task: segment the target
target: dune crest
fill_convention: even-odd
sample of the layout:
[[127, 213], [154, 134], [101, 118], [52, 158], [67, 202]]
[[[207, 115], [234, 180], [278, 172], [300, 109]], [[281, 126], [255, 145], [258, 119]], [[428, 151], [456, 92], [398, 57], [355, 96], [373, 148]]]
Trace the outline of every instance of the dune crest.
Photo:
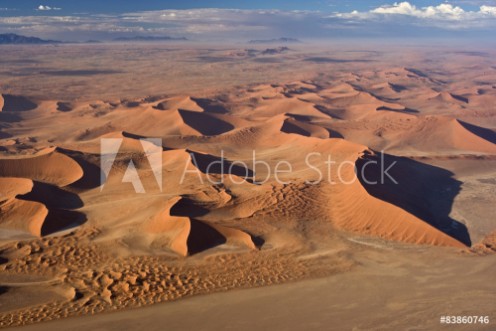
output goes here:
[[54, 150], [50, 150], [30, 157], [16, 158], [4, 158], [0, 159], [0, 175], [7, 177], [21, 177], [48, 183], [60, 186], [66, 186], [78, 180], [83, 176], [83, 172], [80, 166], [73, 160], [69, 157], [61, 153]]
[[4, 230], [11, 230], [29, 234], [35, 236], [41, 236], [41, 229], [45, 219], [48, 214], [48, 210], [43, 204], [36, 202], [17, 199], [16, 197], [30, 192], [34, 186], [32, 180], [21, 178], [10, 178], [0, 177], [0, 186], [2, 189], [2, 194], [0, 197], [0, 227]]

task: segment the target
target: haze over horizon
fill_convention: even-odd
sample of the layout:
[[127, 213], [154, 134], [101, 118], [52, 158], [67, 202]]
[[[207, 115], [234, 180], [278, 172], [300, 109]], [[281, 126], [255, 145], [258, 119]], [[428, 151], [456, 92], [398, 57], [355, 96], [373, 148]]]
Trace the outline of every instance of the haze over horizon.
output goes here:
[[228, 1], [203, 1], [199, 4], [193, 1], [148, 1], [144, 2], [124, 1], [102, 3], [94, 0], [82, 2], [53, 0], [42, 2], [5, 0], [0, 6], [0, 33], [10, 33], [70, 41], [80, 41], [89, 39], [108, 40], [124, 36], [161, 36], [184, 37], [192, 40], [211, 41], [244, 41], [252, 39], [269, 39], [283, 37], [306, 39], [364, 38], [383, 39], [392, 38], [490, 40], [496, 24], [496, 1], [488, 0], [428, 1], [410, 1], [398, 2], [374, 0], [370, 1], [311, 1], [303, 3], [295, 1], [258, 1], [233, 3]]

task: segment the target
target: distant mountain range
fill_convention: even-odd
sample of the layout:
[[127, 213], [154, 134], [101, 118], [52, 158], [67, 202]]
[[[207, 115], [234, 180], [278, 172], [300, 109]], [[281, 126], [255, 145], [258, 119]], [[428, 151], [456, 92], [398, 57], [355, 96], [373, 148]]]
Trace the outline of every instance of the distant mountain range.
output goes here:
[[[5, 34], [0, 34], [0, 45], [5, 44], [59, 44], [65, 42], [54, 40], [47, 40], [35, 37], [24, 36], [12, 33], [7, 33]], [[128, 42], [136, 41], [140, 42], [153, 41], [184, 41], [189, 40], [183, 37], [157, 36], [132, 36], [130, 37], [121, 37], [113, 39], [113, 41], [130, 41]], [[82, 43], [99, 43], [102, 41], [96, 40], [89, 40]]]
[[301, 41], [297, 39], [293, 38], [289, 38], [283, 37], [282, 38], [274, 39], [256, 40], [250, 40], [249, 43], [252, 44], [258, 44], [277, 43], [300, 43]]
[[113, 39], [115, 41], [184, 41], [188, 40], [188, 39], [184, 37], [180, 37], [160, 36], [135, 36], [131, 37], [121, 37]]
[[0, 44], [46, 44], [61, 43], [61, 41], [51, 40], [46, 40], [35, 37], [29, 37], [15, 34], [11, 33], [6, 33], [8, 34], [0, 34]]

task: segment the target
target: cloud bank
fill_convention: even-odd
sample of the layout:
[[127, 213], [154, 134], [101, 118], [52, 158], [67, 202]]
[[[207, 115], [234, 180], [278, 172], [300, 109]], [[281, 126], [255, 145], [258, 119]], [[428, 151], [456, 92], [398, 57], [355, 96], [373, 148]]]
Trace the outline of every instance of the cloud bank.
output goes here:
[[[354, 11], [347, 13], [336, 13], [332, 16], [339, 18], [378, 22], [385, 19], [389, 22], [395, 21], [399, 22], [406, 19], [416, 20], [417, 23], [443, 28], [454, 29], [465, 29], [473, 27], [487, 27], [495, 25], [496, 15], [496, 6], [481, 5], [478, 11], [468, 11], [458, 6], [447, 3], [440, 4], [436, 6], [428, 6], [420, 8], [408, 2], [395, 2], [394, 4], [381, 6], [366, 12]], [[414, 20], [409, 22], [415, 23]]]
[[[408, 2], [398, 2], [373, 8], [367, 11], [337, 12], [266, 10], [217, 9], [213, 8], [177, 10], [159, 10], [110, 15], [99, 14], [11, 16], [0, 17], [0, 32], [11, 32], [55, 39], [70, 40], [99, 39], [111, 39], [122, 36], [141, 35], [184, 37], [194, 40], [232, 40], [267, 39], [283, 37], [306, 39], [363, 37], [401, 37], [414, 36], [418, 37], [449, 36], [456, 38], [467, 36], [491, 37], [496, 26], [496, 7], [483, 2], [475, 9], [470, 10], [464, 9], [460, 1], [456, 4], [446, 3], [423, 7], [418, 7]], [[37, 11], [51, 11], [60, 9], [40, 4]]]

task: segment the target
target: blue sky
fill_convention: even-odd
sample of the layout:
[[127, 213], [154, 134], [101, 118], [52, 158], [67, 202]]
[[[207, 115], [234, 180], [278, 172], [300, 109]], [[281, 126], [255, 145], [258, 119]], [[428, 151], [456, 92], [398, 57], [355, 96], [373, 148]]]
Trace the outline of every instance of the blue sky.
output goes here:
[[[95, 13], [106, 14], [115, 14], [128, 12], [173, 9], [223, 8], [228, 9], [268, 9], [293, 10], [345, 11], [350, 9], [362, 11], [388, 4], [386, 0], [308, 0], [304, 1], [286, 0], [242, 0], [238, 1], [228, 0], [184, 0], [180, 1], [162, 0], [148, 0], [144, 1], [128, 0], [50, 0], [46, 1], [32, 0], [0, 0], [0, 8], [16, 9], [16, 15], [26, 15], [41, 14], [37, 9], [41, 5], [60, 9], [59, 14]], [[455, 0], [448, 3], [461, 6], [465, 9], [473, 10], [482, 5], [491, 5], [496, 6], [496, 1], [488, 0]], [[439, 4], [443, 1], [421, 0], [412, 0], [411, 4], [421, 7]], [[4, 10], [0, 15], [5, 17], [7, 14]], [[389, 4], [395, 3], [390, 1]]]
[[128, 35], [183, 36], [195, 40], [240, 40], [260, 38], [294, 37], [304, 39], [363, 37], [412, 37], [491, 38], [496, 28], [496, 0], [456, 0], [450, 1], [414, 0], [399, 2], [384, 0], [342, 0], [276, 1], [246, 0], [239, 1], [217, 0], [147, 1], [111, 0], [0, 0], [0, 33], [14, 33], [66, 40], [107, 39]]

